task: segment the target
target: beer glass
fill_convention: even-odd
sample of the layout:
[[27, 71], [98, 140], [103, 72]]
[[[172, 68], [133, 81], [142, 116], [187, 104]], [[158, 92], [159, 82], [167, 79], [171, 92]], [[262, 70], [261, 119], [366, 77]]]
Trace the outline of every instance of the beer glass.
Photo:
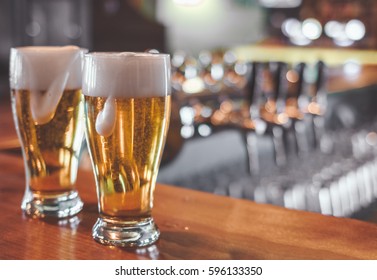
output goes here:
[[87, 141], [95, 176], [98, 200], [99, 217], [93, 228], [92, 234], [94, 239], [102, 244], [126, 247], [137, 247], [150, 245], [158, 239], [160, 233], [152, 218], [153, 196], [159, 166], [169, 124], [171, 102], [170, 97], [170, 56], [165, 54], [135, 53], [91, 53], [84, 56], [83, 86]]
[[82, 83], [82, 56], [86, 51], [75, 46], [55, 47], [31, 47], [12, 48], [10, 58], [10, 79], [12, 108], [16, 128], [22, 147], [26, 177], [26, 189], [21, 207], [28, 216], [44, 218], [49, 217], [63, 218], [77, 214], [82, 209], [83, 205], [75, 188], [81, 145], [84, 137]]

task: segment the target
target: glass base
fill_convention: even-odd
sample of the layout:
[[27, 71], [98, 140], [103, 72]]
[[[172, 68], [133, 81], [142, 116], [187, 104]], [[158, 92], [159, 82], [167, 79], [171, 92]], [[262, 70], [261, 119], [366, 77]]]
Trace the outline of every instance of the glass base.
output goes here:
[[31, 217], [38, 218], [46, 218], [50, 217], [55, 218], [64, 218], [76, 215], [78, 213], [83, 209], [83, 203], [78, 195], [78, 191], [73, 191], [60, 195], [52, 196], [48, 196], [36, 195], [29, 191], [27, 191], [23, 199], [21, 207], [24, 211], [26, 215]]
[[140, 222], [128, 223], [112, 221], [107, 221], [103, 218], [99, 218], [93, 228], [92, 233], [93, 238], [98, 242], [102, 244], [115, 246], [126, 247], [143, 247], [148, 246], [156, 242], [160, 236], [160, 232], [154, 222], [152, 217]]

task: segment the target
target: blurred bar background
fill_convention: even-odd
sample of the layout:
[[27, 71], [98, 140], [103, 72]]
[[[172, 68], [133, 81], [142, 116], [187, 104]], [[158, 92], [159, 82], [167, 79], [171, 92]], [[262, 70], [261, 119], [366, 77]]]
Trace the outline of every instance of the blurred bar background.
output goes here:
[[[297, 209], [318, 212], [326, 215], [347, 216], [370, 220], [376, 219], [377, 177], [377, 66], [377, 1], [368, 0], [101, 0], [0, 0], [0, 102], [8, 106], [9, 99], [8, 69], [10, 48], [15, 46], [34, 45], [78, 45], [93, 51], [145, 51], [153, 49], [171, 54], [173, 70], [172, 75], [173, 103], [171, 124], [158, 181], [168, 184]], [[87, 156], [84, 152], [82, 167], [89, 168]]]

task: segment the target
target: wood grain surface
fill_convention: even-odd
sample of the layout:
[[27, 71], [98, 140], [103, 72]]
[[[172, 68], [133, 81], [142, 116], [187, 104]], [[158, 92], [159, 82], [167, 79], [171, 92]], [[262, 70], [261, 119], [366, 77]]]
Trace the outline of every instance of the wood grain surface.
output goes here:
[[20, 208], [25, 183], [22, 159], [18, 156], [0, 154], [0, 245], [0, 259], [377, 259], [377, 225], [355, 220], [323, 216], [319, 214], [289, 210], [269, 205], [262, 205], [249, 201], [236, 199], [164, 185], [158, 185], [155, 194], [155, 206], [152, 214], [161, 231], [160, 240], [153, 246], [137, 250], [129, 250], [113, 247], [109, 247], [96, 243], [91, 236], [91, 229], [97, 218], [97, 205], [92, 172], [79, 170], [78, 190], [85, 203], [83, 211], [76, 217], [65, 220], [38, 220], [25, 217]]

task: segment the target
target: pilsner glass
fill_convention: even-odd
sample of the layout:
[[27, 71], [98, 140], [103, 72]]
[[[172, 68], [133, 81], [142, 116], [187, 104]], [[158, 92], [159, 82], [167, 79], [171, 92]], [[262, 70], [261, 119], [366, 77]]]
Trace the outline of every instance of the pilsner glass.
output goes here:
[[22, 147], [26, 177], [26, 188], [21, 207], [28, 216], [43, 218], [48, 217], [63, 218], [77, 214], [82, 208], [83, 204], [75, 187], [81, 147], [84, 138], [82, 83], [82, 56], [86, 51], [75, 46], [55, 47], [31, 47], [12, 48], [10, 59], [10, 78], [12, 109], [16, 128]]
[[152, 218], [153, 196], [159, 166], [169, 124], [171, 102], [170, 97], [170, 56], [165, 54], [135, 53], [93, 53], [85, 55], [83, 78], [83, 86], [87, 141], [94, 171], [97, 190], [99, 213], [99, 218], [93, 228], [93, 238], [102, 244], [129, 247], [147, 246], [155, 242], [158, 238], [160, 233]]

